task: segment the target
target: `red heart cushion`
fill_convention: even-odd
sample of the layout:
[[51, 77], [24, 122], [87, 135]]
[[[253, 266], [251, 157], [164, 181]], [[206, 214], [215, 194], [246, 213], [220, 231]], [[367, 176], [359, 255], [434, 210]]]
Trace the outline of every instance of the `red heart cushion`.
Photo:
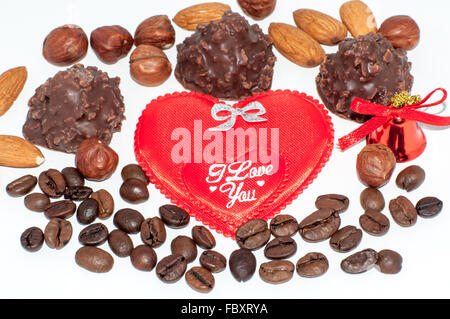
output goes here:
[[[331, 119], [322, 104], [305, 94], [293, 91], [269, 91], [246, 99], [233, 106], [235, 113], [235, 122], [232, 128], [226, 131], [211, 131], [231, 119], [231, 106], [224, 105], [229, 109], [215, 114], [222, 117], [219, 121], [212, 116], [212, 108], [217, 104], [223, 104], [216, 98], [193, 92], [174, 93], [160, 97], [148, 104], [139, 120], [135, 134], [135, 152], [138, 162], [158, 189], [173, 203], [189, 212], [191, 216], [228, 237], [233, 237], [238, 227], [249, 220], [258, 218], [269, 219], [286, 207], [314, 180], [331, 155], [334, 142], [334, 132]], [[266, 111], [258, 114], [245, 108], [256, 103], [261, 104]], [[263, 121], [252, 121], [249, 114], [258, 115]]]

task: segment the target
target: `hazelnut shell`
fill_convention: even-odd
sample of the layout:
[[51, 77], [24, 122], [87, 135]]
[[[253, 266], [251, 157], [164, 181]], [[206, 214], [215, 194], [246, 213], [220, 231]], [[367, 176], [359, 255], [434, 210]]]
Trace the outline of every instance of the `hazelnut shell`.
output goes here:
[[99, 59], [106, 64], [113, 64], [128, 55], [134, 43], [132, 35], [127, 30], [120, 26], [116, 25], [112, 26], [106, 26], [95, 29], [91, 34], [90, 41], [91, 46]]
[[383, 22], [379, 29], [379, 33], [381, 33], [394, 47], [406, 50], [410, 50], [414, 49], [417, 45], [420, 39], [420, 30], [417, 24], [411, 17], [404, 15], [398, 15], [389, 18]]
[[168, 79], [172, 71], [172, 66], [165, 53], [160, 49], [154, 46], [142, 44], [137, 47], [130, 56], [130, 72], [133, 79], [138, 83], [144, 86], [149, 86], [151, 87], [160, 85]]
[[387, 184], [391, 177], [396, 165], [396, 157], [390, 148], [382, 144], [369, 144], [363, 148], [361, 152], [358, 154], [356, 167], [358, 176], [362, 183], [369, 187], [379, 188]]

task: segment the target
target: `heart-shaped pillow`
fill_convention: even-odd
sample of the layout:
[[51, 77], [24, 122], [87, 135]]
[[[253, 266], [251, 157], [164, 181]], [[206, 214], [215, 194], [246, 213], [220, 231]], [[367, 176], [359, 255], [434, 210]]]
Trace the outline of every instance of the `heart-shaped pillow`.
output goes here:
[[334, 132], [331, 120], [323, 105], [305, 94], [294, 91], [269, 91], [247, 98], [231, 107], [215, 98], [194, 92], [175, 93], [159, 97], [148, 104], [138, 122], [135, 134], [135, 153], [138, 162], [158, 189], [174, 204], [184, 209], [204, 224], [228, 237], [232, 237], [239, 226], [248, 221], [257, 218], [270, 219], [293, 201], [316, 177], [330, 157], [334, 142]]

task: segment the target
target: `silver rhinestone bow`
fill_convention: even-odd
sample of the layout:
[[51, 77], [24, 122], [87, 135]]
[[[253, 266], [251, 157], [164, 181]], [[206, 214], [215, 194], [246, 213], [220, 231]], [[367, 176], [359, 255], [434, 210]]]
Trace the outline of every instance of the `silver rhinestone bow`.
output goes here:
[[[260, 102], [252, 102], [243, 108], [234, 108], [228, 105], [224, 104], [215, 104], [211, 110], [211, 114], [214, 119], [218, 121], [227, 121], [227, 122], [217, 127], [208, 129], [211, 131], [226, 131], [232, 128], [235, 124], [237, 116], [241, 116], [245, 121], [250, 122], [262, 122], [267, 121], [267, 119], [259, 117], [267, 112], [264, 107]], [[225, 116], [221, 116], [217, 115], [221, 112], [229, 112], [230, 114]]]

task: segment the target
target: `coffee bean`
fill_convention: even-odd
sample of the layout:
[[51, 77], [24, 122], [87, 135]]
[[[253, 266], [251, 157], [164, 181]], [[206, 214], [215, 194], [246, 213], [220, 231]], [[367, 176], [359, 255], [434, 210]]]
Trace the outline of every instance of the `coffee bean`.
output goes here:
[[172, 254], [176, 254], [181, 255], [186, 259], [187, 263], [189, 263], [195, 260], [197, 256], [197, 248], [194, 241], [189, 237], [180, 235], [173, 239], [171, 243], [171, 248]]
[[339, 214], [332, 209], [328, 208], [322, 208], [313, 213], [305, 218], [299, 225], [299, 233], [303, 239], [309, 242], [317, 242], [325, 240], [331, 237], [339, 228], [341, 220]]
[[390, 250], [383, 250], [379, 252], [378, 253], [378, 259], [376, 263], [375, 268], [381, 272], [387, 274], [396, 274], [400, 272], [402, 267], [402, 263], [403, 259], [402, 259], [401, 255], [394, 251]]
[[360, 195], [360, 201], [361, 205], [364, 210], [372, 209], [373, 210], [380, 211], [380, 212], [384, 209], [385, 205], [385, 201], [383, 196], [382, 194], [378, 189], [374, 188], [366, 188]]
[[201, 255], [199, 259], [200, 265], [212, 272], [214, 273], [218, 273], [222, 271], [226, 268], [227, 261], [225, 257], [223, 255], [216, 251], [210, 250], [205, 250]]
[[276, 284], [284, 283], [288, 281], [292, 278], [295, 268], [294, 264], [287, 260], [275, 260], [270, 262], [262, 263], [259, 269], [259, 274], [262, 280], [269, 283]]
[[405, 196], [400, 196], [395, 199], [391, 200], [389, 204], [389, 209], [393, 218], [395, 222], [401, 226], [406, 227], [412, 226], [416, 223], [418, 214], [415, 207]]
[[137, 204], [142, 203], [148, 200], [149, 196], [147, 185], [139, 179], [131, 178], [124, 181], [120, 188], [120, 194], [123, 199], [128, 203]]
[[416, 209], [417, 211], [419, 216], [425, 218], [430, 218], [434, 217], [439, 214], [442, 210], [443, 206], [443, 202], [437, 198], [435, 197], [427, 197], [418, 201], [416, 205]]
[[61, 172], [55, 169], [50, 169], [43, 172], [39, 175], [39, 185], [42, 191], [47, 195], [52, 198], [58, 198], [63, 195], [66, 188], [66, 183], [64, 177]]
[[29, 175], [25, 175], [13, 181], [6, 186], [6, 190], [8, 194], [9, 195], [13, 197], [19, 197], [23, 196], [27, 194], [33, 190], [37, 183], [37, 179], [35, 176]]
[[269, 227], [271, 232], [275, 237], [279, 237], [292, 236], [298, 231], [298, 223], [296, 219], [292, 216], [290, 215], [278, 215], [272, 219]]
[[202, 226], [194, 226], [192, 229], [192, 237], [195, 243], [200, 247], [206, 249], [211, 249], [215, 247], [216, 243], [215, 239], [213, 235], [206, 227]]
[[103, 189], [99, 189], [101, 190], [92, 193], [91, 198], [96, 200], [98, 203], [98, 217], [103, 220], [108, 218], [113, 214], [114, 210], [114, 200], [111, 194], [107, 191]]
[[346, 211], [349, 206], [349, 200], [347, 196], [336, 194], [328, 194], [326, 195], [322, 195], [317, 198], [315, 204], [318, 209], [327, 208], [333, 209], [335, 212], [340, 213]]
[[141, 225], [140, 232], [142, 241], [146, 244], [154, 248], [161, 246], [165, 242], [166, 238], [166, 231], [163, 221], [158, 217], [152, 217], [154, 218], [149, 218], [145, 220]]
[[65, 219], [70, 217], [75, 213], [76, 209], [76, 205], [70, 200], [60, 200], [62, 201], [58, 201], [50, 203], [46, 208], [44, 212], [44, 213], [49, 219], [54, 218], [61, 218]]
[[118, 229], [116, 229], [111, 232], [110, 233], [108, 237], [108, 243], [110, 247], [114, 254], [115, 254], [119, 257], [129, 257], [134, 247], [133, 242], [129, 235], [123, 231]]
[[39, 212], [44, 212], [47, 207], [50, 203], [50, 200], [47, 195], [40, 193], [34, 193], [27, 195], [24, 200], [24, 203], [27, 208], [32, 211]]
[[362, 231], [354, 226], [345, 226], [336, 232], [330, 239], [330, 245], [333, 250], [340, 252], [347, 252], [353, 249], [358, 246], [361, 241], [362, 237]]
[[70, 240], [72, 235], [72, 226], [70, 222], [64, 219], [60, 218], [52, 218], [47, 225], [44, 231], [44, 236], [46, 244], [51, 248], [60, 249], [64, 247]]
[[84, 186], [85, 184], [85, 180], [81, 173], [74, 167], [66, 167], [60, 172], [62, 173], [68, 187]]
[[130, 259], [134, 267], [142, 271], [152, 271], [157, 263], [157, 257], [156, 253], [153, 248], [149, 246], [144, 244], [145, 245], [140, 245], [134, 248], [131, 253]]
[[215, 280], [213, 275], [210, 271], [205, 268], [201, 267], [194, 267], [186, 272], [185, 277], [187, 284], [193, 289], [197, 291], [202, 293], [206, 293], [212, 290], [215, 284]]
[[256, 259], [254, 255], [251, 250], [245, 248], [241, 248], [232, 252], [229, 259], [229, 264], [230, 270], [233, 276], [237, 281], [242, 282], [248, 281], [252, 277], [255, 272], [256, 268]]
[[297, 250], [297, 245], [294, 239], [290, 237], [277, 237], [271, 241], [267, 244], [264, 250], [264, 254], [266, 258], [273, 259], [284, 259], [289, 257], [295, 254]]
[[30, 227], [23, 232], [20, 239], [22, 247], [28, 251], [33, 252], [40, 250], [43, 244], [44, 240], [44, 235], [41, 229], [37, 227]]
[[364, 214], [360, 216], [359, 221], [361, 227], [365, 231], [371, 235], [376, 236], [381, 236], [387, 233], [390, 227], [390, 223], [388, 218], [383, 214], [381, 212], [369, 209]]
[[172, 283], [178, 281], [184, 274], [187, 268], [187, 264], [186, 260], [183, 256], [179, 255], [169, 255], [157, 263], [156, 269], [156, 273], [159, 279], [167, 283]]
[[299, 276], [308, 278], [312, 278], [320, 276], [324, 274], [328, 270], [329, 266], [328, 260], [324, 254], [316, 252], [312, 252], [307, 254], [298, 260], [296, 267], [297, 272]]
[[128, 179], [133, 178], [138, 179], [145, 183], [147, 185], [149, 184], [149, 180], [145, 173], [139, 165], [135, 164], [131, 164], [127, 165], [122, 169], [121, 174], [123, 181], [125, 181]]
[[425, 172], [420, 166], [414, 165], [408, 167], [401, 171], [397, 177], [396, 181], [396, 185], [400, 188], [410, 192], [416, 189], [424, 182], [425, 178]]
[[172, 205], [164, 205], [159, 208], [159, 212], [162, 220], [166, 225], [172, 228], [181, 228], [185, 226], [189, 223], [190, 219], [190, 217], [188, 213], [184, 210], [176, 206]]
[[75, 201], [81, 201], [87, 199], [91, 195], [93, 191], [92, 188], [85, 186], [70, 186], [72, 187], [67, 187], [64, 193], [64, 197], [65, 199], [69, 199]]
[[98, 202], [95, 199], [89, 198], [83, 201], [78, 207], [76, 216], [79, 223], [83, 225], [87, 225], [91, 223], [97, 218], [99, 210], [98, 206]]
[[240, 226], [237, 230], [235, 234], [236, 241], [240, 248], [245, 248], [251, 250], [255, 250], [265, 245], [269, 241], [271, 234], [266, 221], [262, 219], [255, 219], [247, 222]]
[[76, 263], [81, 267], [89, 271], [97, 273], [105, 273], [111, 270], [114, 264], [114, 260], [112, 256], [107, 252], [97, 247], [93, 246], [84, 246], [77, 250], [75, 257]]
[[97, 246], [103, 244], [108, 238], [109, 231], [105, 225], [101, 223], [97, 223], [89, 226], [88, 226], [81, 231], [78, 238], [80, 243], [83, 245], [88, 246]]
[[114, 225], [118, 228], [129, 234], [136, 234], [140, 232], [141, 224], [143, 223], [144, 219], [141, 213], [135, 210], [126, 208], [127, 209], [122, 209], [116, 212], [114, 216], [113, 221]]
[[376, 251], [372, 249], [366, 249], [349, 256], [341, 262], [341, 267], [343, 271], [352, 274], [356, 274], [364, 272], [368, 270], [373, 267], [376, 263], [378, 259], [378, 255]]

